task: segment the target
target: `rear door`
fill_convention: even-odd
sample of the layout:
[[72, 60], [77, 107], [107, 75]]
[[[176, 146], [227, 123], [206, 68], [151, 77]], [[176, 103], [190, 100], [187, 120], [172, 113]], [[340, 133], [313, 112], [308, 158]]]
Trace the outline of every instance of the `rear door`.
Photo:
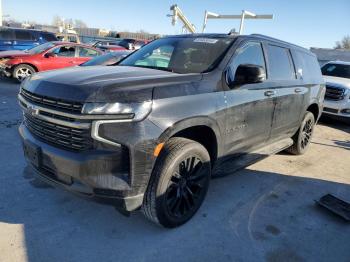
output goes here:
[[[250, 148], [257, 147], [267, 141], [270, 135], [274, 106], [274, 94], [267, 82], [253, 84], [247, 84], [234, 89], [229, 90], [225, 92], [227, 108], [226, 121], [226, 153], [240, 153], [249, 151]], [[266, 69], [266, 65], [261, 41], [249, 41], [241, 44], [235, 52], [229, 65], [232, 76], [234, 80], [235, 71], [240, 64], [251, 64], [261, 66]]]
[[13, 43], [18, 50], [24, 50], [29, 49], [37, 45], [39, 45], [38, 39], [38, 35], [36, 32], [28, 30], [16, 30], [18, 29], [14, 30], [14, 37], [15, 35], [14, 43]]
[[270, 43], [266, 43], [265, 46], [267, 60], [268, 76], [268, 80], [276, 91], [275, 101], [276, 103], [273, 119], [271, 134], [271, 139], [276, 140], [289, 137], [295, 133], [300, 124], [301, 115], [304, 109], [304, 98], [309, 89], [302, 85], [298, 79], [295, 68], [294, 61], [292, 57], [291, 50], [287, 47]]
[[57, 69], [74, 66], [76, 65], [77, 51], [77, 47], [73, 45], [61, 45], [59, 46], [54, 48], [49, 51], [51, 54], [52, 52], [54, 56], [47, 57], [43, 56], [42, 71], [48, 70]]

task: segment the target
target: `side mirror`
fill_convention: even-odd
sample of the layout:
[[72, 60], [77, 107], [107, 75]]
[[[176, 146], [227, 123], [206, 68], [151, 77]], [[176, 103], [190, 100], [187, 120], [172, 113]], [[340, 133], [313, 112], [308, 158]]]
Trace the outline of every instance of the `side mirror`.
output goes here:
[[44, 56], [46, 58], [54, 57], [57, 56], [53, 53], [52, 53], [48, 52], [50, 53], [45, 53]]
[[232, 88], [238, 87], [243, 85], [248, 84], [260, 83], [266, 80], [266, 75], [264, 67], [258, 65], [248, 64], [242, 64], [240, 65], [239, 65], [235, 73], [233, 81], [232, 78], [232, 71], [230, 70], [229, 69], [226, 73], [226, 80], [229, 87]]

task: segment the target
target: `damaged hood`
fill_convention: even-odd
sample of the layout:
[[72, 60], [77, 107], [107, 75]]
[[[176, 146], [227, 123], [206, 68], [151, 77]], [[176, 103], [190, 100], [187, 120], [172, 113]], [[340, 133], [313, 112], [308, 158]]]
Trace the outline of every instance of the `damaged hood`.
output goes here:
[[140, 102], [152, 99], [152, 91], [154, 87], [193, 82], [198, 81], [202, 78], [202, 74], [178, 74], [164, 71], [138, 67], [118, 66], [92, 66], [90, 67], [78, 67], [49, 71], [35, 74], [23, 83], [22, 88], [39, 95], [65, 100], [80, 102]]

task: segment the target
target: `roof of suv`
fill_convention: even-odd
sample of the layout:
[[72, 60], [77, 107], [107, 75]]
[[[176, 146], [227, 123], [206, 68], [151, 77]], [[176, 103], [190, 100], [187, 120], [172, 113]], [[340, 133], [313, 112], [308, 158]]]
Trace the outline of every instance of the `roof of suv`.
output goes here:
[[261, 39], [273, 42], [291, 46], [295, 48], [300, 49], [310, 54], [315, 55], [307, 49], [303, 47], [294, 44], [281, 40], [271, 37], [265, 35], [257, 34], [245, 35], [233, 34], [213, 33], [198, 33], [196, 34], [189, 34], [171, 35], [165, 36], [170, 38], [172, 37], [193, 38], [203, 37], [212, 38], [232, 38], [232, 39], [240, 37], [243, 38], [250, 38]]
[[49, 31], [36, 29], [19, 28], [14, 27], [10, 27], [2, 26], [1, 28], [0, 26], [0, 30], [11, 30], [15, 31], [18, 30], [22, 30], [34, 32], [40, 32], [52, 34], [54, 35], [55, 33]]

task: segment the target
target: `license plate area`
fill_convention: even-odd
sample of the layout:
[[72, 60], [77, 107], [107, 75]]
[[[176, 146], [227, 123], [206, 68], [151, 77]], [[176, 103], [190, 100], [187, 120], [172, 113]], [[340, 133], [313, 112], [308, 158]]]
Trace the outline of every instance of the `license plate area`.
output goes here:
[[23, 144], [24, 154], [27, 160], [31, 163], [36, 167], [39, 168], [41, 165], [42, 154], [41, 153], [41, 148], [27, 141], [26, 140]]

